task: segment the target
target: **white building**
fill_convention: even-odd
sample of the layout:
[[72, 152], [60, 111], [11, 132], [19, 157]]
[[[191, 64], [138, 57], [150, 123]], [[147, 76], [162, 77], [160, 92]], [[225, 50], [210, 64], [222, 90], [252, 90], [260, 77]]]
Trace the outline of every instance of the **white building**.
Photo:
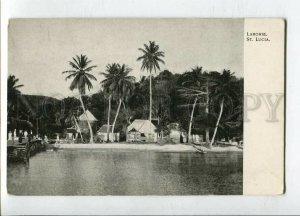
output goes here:
[[127, 134], [126, 138], [127, 142], [157, 142], [157, 138], [156, 127], [153, 123], [148, 120], [139, 119], [135, 119], [127, 128]]
[[119, 142], [120, 133], [118, 132], [116, 132], [112, 133], [112, 125], [102, 125], [98, 131], [97, 130], [97, 134], [103, 142], [106, 142], [107, 140], [107, 129], [109, 129], [109, 141], [113, 142], [114, 141]]

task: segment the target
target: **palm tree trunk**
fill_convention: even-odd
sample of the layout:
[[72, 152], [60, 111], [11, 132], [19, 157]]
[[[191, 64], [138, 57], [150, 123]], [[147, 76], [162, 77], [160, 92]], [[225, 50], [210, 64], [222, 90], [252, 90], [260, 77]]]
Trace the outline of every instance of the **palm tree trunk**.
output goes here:
[[[208, 117], [209, 109], [209, 93], [208, 80], [206, 83], [207, 87], [206, 85], [206, 105], [205, 112], [207, 115]], [[205, 139], [207, 144], [210, 143], [209, 136], [209, 127], [206, 127], [205, 132]]]
[[111, 105], [111, 101], [112, 97], [113, 96], [109, 95], [109, 106], [108, 110], [107, 125], [107, 142], [111, 141], [109, 139], [110, 131], [109, 133], [110, 127], [110, 119]]
[[36, 118], [36, 134], [38, 138], [38, 118]]
[[17, 125], [16, 123], [17, 132], [18, 134], [19, 128], [19, 105], [18, 94], [17, 96]]
[[90, 141], [88, 142], [93, 143], [93, 132], [88, 118], [84, 105], [82, 100], [81, 93], [79, 96], [82, 107], [85, 114], [86, 118], [90, 133]]
[[124, 101], [122, 101], [124, 110], [126, 114], [126, 119], [128, 126], [131, 122], [130, 121], [131, 118], [127, 109], [126, 108]]
[[126, 140], [128, 143], [128, 132], [127, 128], [129, 128], [127, 126], [130, 125], [130, 118], [128, 110], [126, 108], [124, 101], [121, 103], [123, 103], [123, 107], [125, 111], [127, 116], [126, 119], [128, 125], [127, 124], [125, 130], [126, 132]]
[[189, 125], [188, 137], [188, 141], [190, 144], [191, 140], [191, 133], [193, 118], [194, 112], [196, 104], [198, 98], [196, 96], [195, 98], [191, 114]]
[[209, 138], [209, 128], [206, 128], [205, 131], [205, 138], [207, 145], [210, 141]]
[[[112, 133], [114, 137], [114, 131], [116, 122], [120, 109], [122, 103], [122, 99], [119, 99], [119, 102], [116, 115], [114, 119], [114, 121], [112, 127]], [[115, 141], [114, 139], [113, 141]]]
[[79, 126], [76, 118], [74, 117], [75, 122], [76, 126], [79, 130], [80, 135], [81, 139], [82, 143], [83, 141], [83, 139], [80, 127]]
[[[159, 136], [160, 137], [162, 141], [162, 130], [156, 134], [157, 140], [159, 140]], [[159, 127], [160, 123], [160, 119], [158, 115], [158, 122], [157, 124]]]
[[218, 119], [215, 127], [214, 132], [212, 139], [210, 143], [210, 146], [211, 148], [214, 142], [217, 131], [219, 124], [223, 111], [224, 102], [224, 98], [223, 98], [220, 105], [220, 111]]
[[152, 120], [152, 78], [151, 74], [149, 75], [150, 81], [149, 90], [150, 96], [149, 111], [149, 119], [150, 123]]

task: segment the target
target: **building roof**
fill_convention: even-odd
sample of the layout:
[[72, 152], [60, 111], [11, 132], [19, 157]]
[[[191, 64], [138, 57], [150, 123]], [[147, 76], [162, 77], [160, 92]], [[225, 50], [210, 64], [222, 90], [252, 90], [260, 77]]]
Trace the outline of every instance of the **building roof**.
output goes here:
[[129, 132], [133, 130], [134, 129], [139, 132], [142, 133], [156, 133], [155, 130], [156, 130], [156, 126], [148, 120], [138, 119], [135, 120], [129, 125], [127, 129]]
[[[94, 117], [94, 115], [88, 110], [86, 110], [86, 113], [88, 117], [89, 122], [99, 121]], [[87, 121], [86, 116], [84, 113], [83, 114], [79, 116], [79, 121]]]

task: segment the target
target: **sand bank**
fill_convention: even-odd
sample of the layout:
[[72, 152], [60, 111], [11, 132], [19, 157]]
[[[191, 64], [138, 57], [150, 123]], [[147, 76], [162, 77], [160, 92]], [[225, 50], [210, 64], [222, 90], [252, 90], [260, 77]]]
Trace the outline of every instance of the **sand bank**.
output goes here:
[[[166, 144], [162, 145], [156, 144], [138, 144], [118, 143], [107, 143], [103, 144], [60, 144], [60, 148], [67, 149], [123, 149], [144, 150], [151, 150], [155, 151], [172, 152], [196, 152], [195, 148], [193, 146], [185, 144]], [[211, 149], [202, 146], [201, 149], [208, 152], [221, 152], [244, 151], [234, 146], [224, 147], [214, 147]]]

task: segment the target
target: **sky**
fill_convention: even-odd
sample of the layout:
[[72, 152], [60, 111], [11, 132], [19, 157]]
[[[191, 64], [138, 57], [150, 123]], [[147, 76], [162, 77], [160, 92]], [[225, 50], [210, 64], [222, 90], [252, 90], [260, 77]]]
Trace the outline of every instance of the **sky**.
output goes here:
[[135, 60], [142, 54], [138, 49], [151, 40], [156, 42], [165, 53], [165, 65], [161, 65], [161, 70], [167, 69], [174, 73], [182, 73], [196, 66], [202, 66], [205, 71], [221, 71], [228, 68], [239, 77], [243, 77], [243, 55], [244, 23], [243, 19], [12, 19], [9, 24], [8, 53], [8, 73], [16, 76], [24, 86], [20, 89], [23, 94], [41, 95], [62, 98], [79, 94], [76, 90], [72, 92], [69, 88], [71, 81], [66, 81], [62, 72], [71, 68], [68, 63], [76, 55], [84, 54], [97, 66], [92, 73], [98, 80], [93, 82], [94, 88], [89, 93], [96, 93], [100, 88], [99, 82], [104, 78], [99, 73], [104, 72], [107, 64], [114, 62], [127, 65], [134, 70], [130, 73], [139, 80], [142, 75], [146, 75], [146, 72], [141, 72], [141, 63]]

